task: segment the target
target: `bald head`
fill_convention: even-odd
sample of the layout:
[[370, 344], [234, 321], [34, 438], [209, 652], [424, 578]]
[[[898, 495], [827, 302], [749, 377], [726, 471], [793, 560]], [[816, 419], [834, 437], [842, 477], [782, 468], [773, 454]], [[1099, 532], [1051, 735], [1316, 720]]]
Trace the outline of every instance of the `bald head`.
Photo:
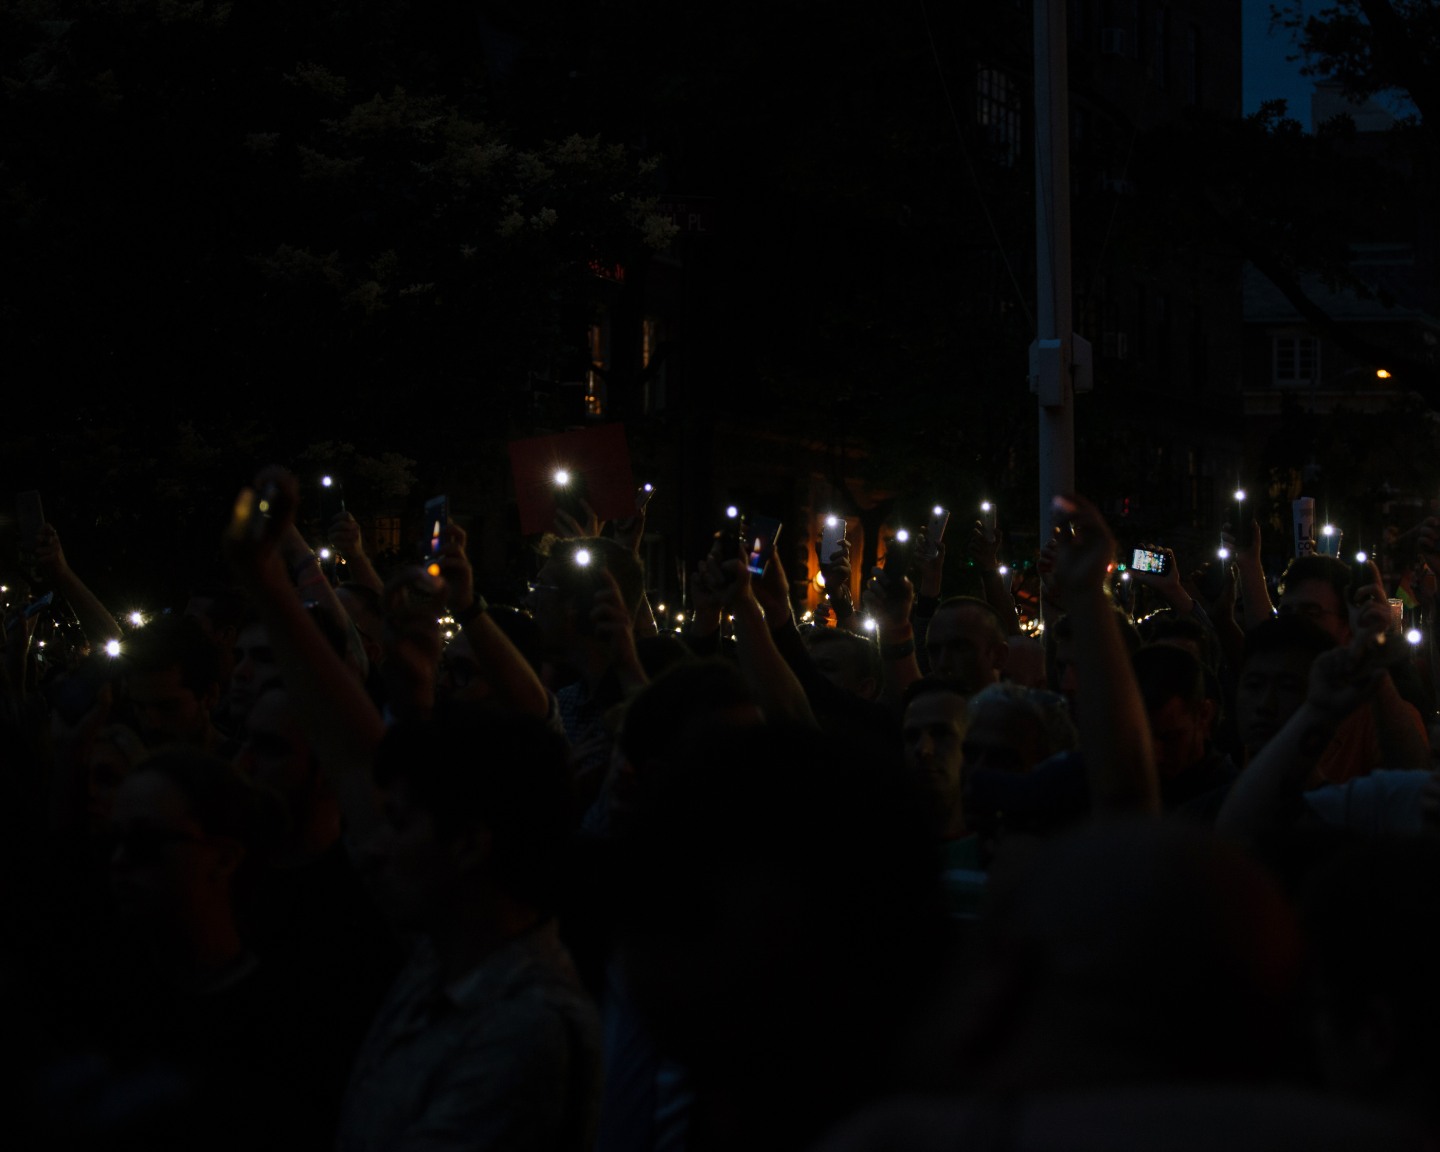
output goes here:
[[968, 597], [956, 597], [942, 603], [931, 621], [925, 640], [931, 675], [955, 679], [961, 682], [967, 693], [975, 693], [998, 680], [1006, 659], [1008, 644], [999, 616], [986, 601]]

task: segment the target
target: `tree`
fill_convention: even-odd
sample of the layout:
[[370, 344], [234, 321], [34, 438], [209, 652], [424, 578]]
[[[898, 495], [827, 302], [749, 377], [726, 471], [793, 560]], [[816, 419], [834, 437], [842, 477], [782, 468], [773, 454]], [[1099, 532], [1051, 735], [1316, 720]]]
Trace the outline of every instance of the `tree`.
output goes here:
[[[267, 458], [293, 462], [316, 440], [350, 444], [361, 457], [423, 459], [428, 470], [489, 451], [536, 420], [531, 384], [570, 377], [600, 286], [591, 266], [631, 262], [668, 244], [672, 226], [654, 211], [655, 159], [599, 135], [504, 121], [493, 108], [472, 12], [395, 0], [236, 5], [198, 0], [0, 0], [0, 132], [3, 136], [0, 319], [10, 403], [4, 471], [12, 489], [41, 488], [53, 513], [92, 531], [99, 563], [166, 581], [189, 555], [208, 560], [233, 491]], [[165, 556], [134, 534], [140, 516], [168, 524]]]
[[297, 447], [317, 435], [373, 435], [376, 411], [393, 415], [401, 390], [449, 414], [446, 422], [408, 422], [389, 419], [384, 432], [395, 450], [439, 449], [435, 432], [484, 417], [491, 428], [528, 415], [517, 403], [530, 376], [553, 374], [575, 352], [560, 317], [585, 314], [596, 296], [591, 264], [621, 262], [668, 243], [669, 223], [653, 212], [653, 161], [594, 135], [544, 135], [498, 121], [489, 107], [471, 19], [399, 0], [234, 6], [198, 0], [34, 0], [0, 6], [0, 72], [5, 78], [4, 246], [8, 274], [0, 305], [4, 336], [28, 383], [60, 378], [88, 413], [122, 410], [142, 394], [152, 416], [221, 426], [243, 412], [291, 429]]
[[1335, 0], [1319, 14], [1309, 14], [1303, 0], [1287, 0], [1271, 7], [1273, 23], [1292, 31], [1306, 61], [1303, 74], [1340, 81], [1346, 95], [1358, 102], [1382, 95], [1403, 95], [1415, 106], [1417, 124], [1426, 127], [1430, 148], [1434, 147], [1433, 130], [1440, 121], [1440, 81], [1435, 70], [1440, 63], [1440, 11], [1431, 0]]

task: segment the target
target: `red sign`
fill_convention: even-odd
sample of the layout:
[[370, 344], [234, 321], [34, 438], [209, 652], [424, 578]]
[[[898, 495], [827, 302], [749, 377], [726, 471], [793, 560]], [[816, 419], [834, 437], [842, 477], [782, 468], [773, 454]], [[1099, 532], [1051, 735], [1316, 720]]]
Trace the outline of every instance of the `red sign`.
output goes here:
[[554, 476], [559, 469], [568, 473], [601, 520], [618, 520], [634, 515], [636, 487], [623, 423], [612, 423], [585, 429], [509, 442], [509, 450], [521, 528], [524, 534], [536, 534], [554, 528], [557, 488]]

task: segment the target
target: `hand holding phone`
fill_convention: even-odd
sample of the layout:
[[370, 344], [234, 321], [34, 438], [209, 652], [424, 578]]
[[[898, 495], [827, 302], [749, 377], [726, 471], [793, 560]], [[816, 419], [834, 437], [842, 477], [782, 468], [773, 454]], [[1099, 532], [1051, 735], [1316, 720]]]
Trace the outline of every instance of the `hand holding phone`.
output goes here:
[[749, 543], [747, 562], [747, 568], [752, 575], [759, 576], [764, 574], [773, 556], [775, 545], [781, 530], [781, 522], [775, 518], [757, 514], [749, 523], [746, 537]]
[[833, 555], [841, 549], [846, 539], [846, 523], [844, 518], [833, 512], [824, 517], [820, 541], [817, 550], [817, 558], [822, 568]]
[[271, 466], [264, 469], [256, 476], [253, 487], [242, 488], [236, 498], [231, 519], [224, 534], [223, 545], [226, 557], [239, 580], [250, 588], [268, 583], [272, 577], [289, 582], [284, 571], [282, 545], [286, 536], [294, 536], [295, 515], [300, 492], [293, 475], [281, 467]]
[[903, 594], [906, 579], [908, 578], [914, 557], [914, 544], [907, 529], [898, 529], [887, 543], [883, 567], [878, 570], [877, 579], [889, 598]]
[[327, 527], [346, 510], [343, 485], [338, 478], [327, 474], [321, 477], [319, 483], [319, 518], [321, 525]]
[[426, 571], [433, 577], [440, 577], [440, 559], [447, 543], [450, 515], [447, 495], [442, 494], [431, 498], [425, 503], [425, 520], [429, 530], [429, 539], [425, 555]]
[[950, 515], [949, 510], [937, 503], [932, 509], [931, 515], [925, 530], [925, 550], [924, 559], [932, 560], [938, 557]]
[[711, 554], [723, 564], [736, 558], [739, 553], [741, 538], [745, 531], [744, 517], [737, 506], [731, 505], [726, 508], [715, 534]]
[[1130, 567], [1133, 573], [1145, 576], [1168, 577], [1172, 570], [1172, 553], [1167, 549], [1138, 547], [1133, 549]]
[[[554, 470], [551, 477], [557, 520], [565, 530], [564, 534], [568, 536], [595, 536], [599, 530], [595, 515], [587, 500], [588, 489], [583, 475], [561, 465]], [[571, 522], [567, 525], [561, 517], [567, 518]]]

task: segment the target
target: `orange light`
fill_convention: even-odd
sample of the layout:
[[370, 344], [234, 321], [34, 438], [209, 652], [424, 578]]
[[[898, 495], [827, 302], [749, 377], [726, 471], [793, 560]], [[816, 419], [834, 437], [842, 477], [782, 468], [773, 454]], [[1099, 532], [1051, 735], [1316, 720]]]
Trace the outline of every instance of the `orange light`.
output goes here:
[[1391, 378], [1391, 373], [1387, 370], [1382, 368], [1377, 370], [1376, 373], [1377, 378], [1382, 379], [1387, 379]]
[[427, 572], [431, 577], [439, 578], [441, 574], [441, 569], [439, 563], [432, 563], [427, 568]]

